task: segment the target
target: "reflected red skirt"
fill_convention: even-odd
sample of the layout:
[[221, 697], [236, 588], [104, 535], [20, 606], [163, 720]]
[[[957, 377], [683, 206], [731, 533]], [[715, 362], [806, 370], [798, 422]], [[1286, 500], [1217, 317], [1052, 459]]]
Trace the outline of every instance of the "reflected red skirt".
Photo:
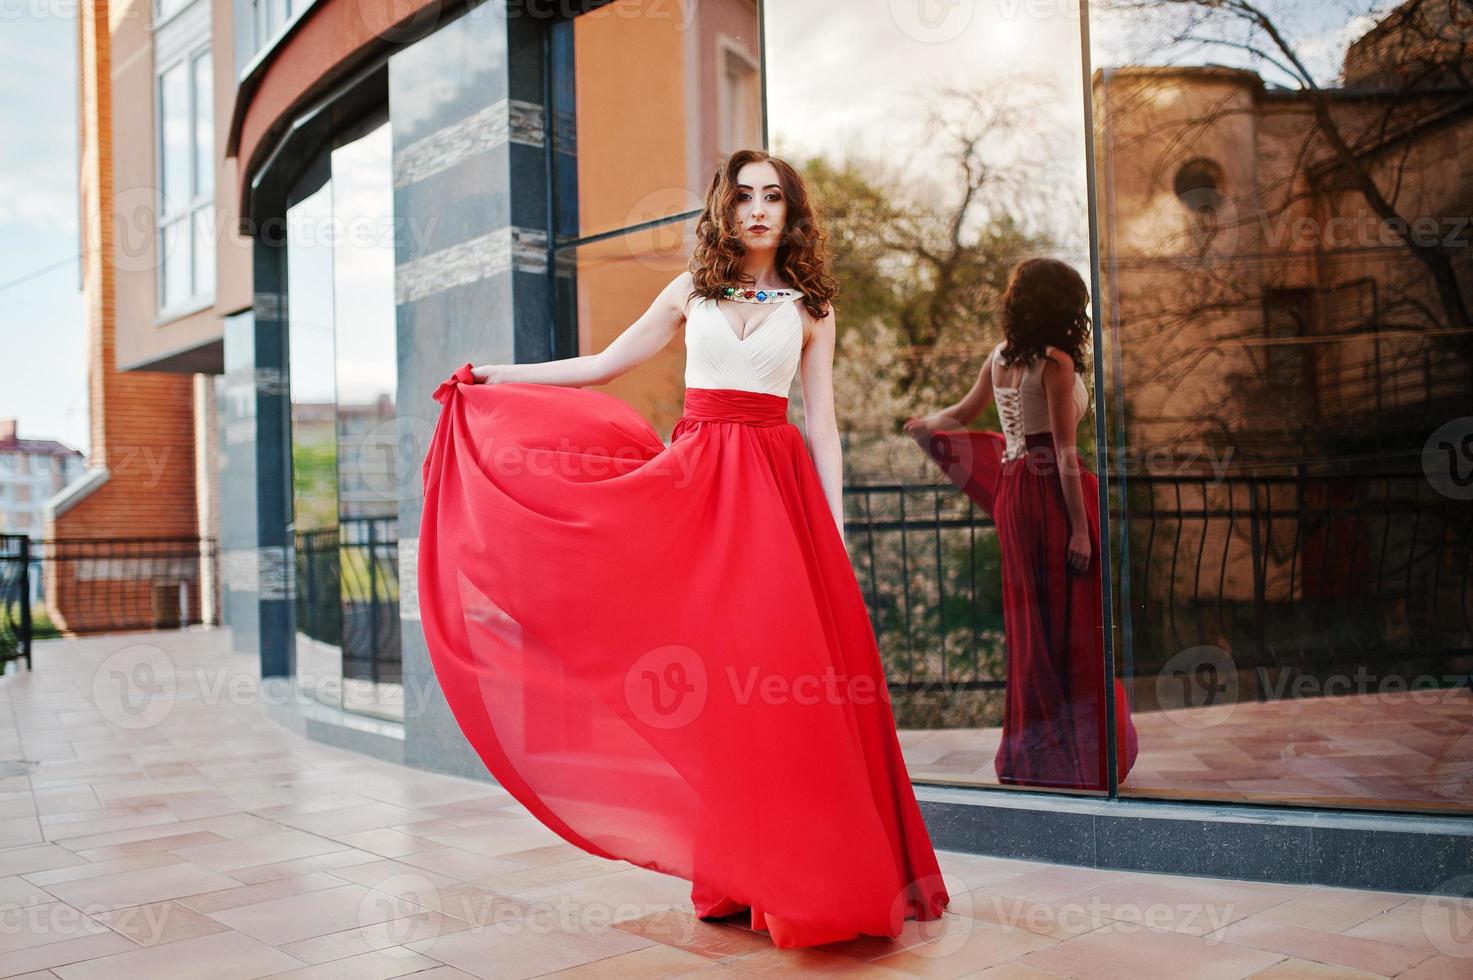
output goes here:
[[[1101, 791], [1107, 789], [1105, 679], [1097, 476], [1083, 467], [1080, 474], [1092, 547], [1091, 565], [1085, 575], [1070, 571], [1066, 558], [1070, 526], [1051, 434], [1028, 435], [1025, 456], [1003, 462], [1004, 436], [996, 432], [953, 430], [918, 440], [949, 478], [995, 520], [1001, 553], [1003, 609], [1008, 665], [1001, 744], [993, 763], [1001, 783]], [[1122, 683], [1114, 677], [1117, 780], [1123, 782], [1138, 756], [1138, 739]]]
[[875, 638], [854, 573], [799, 430], [787, 421], [787, 398], [735, 389], [689, 389], [669, 447], [631, 406], [606, 392], [540, 384], [472, 385], [467, 366], [434, 392], [443, 407], [423, 469], [425, 496], [419, 551], [420, 607], [431, 661], [456, 721], [493, 776], [544, 825], [591, 854], [686, 878], [697, 915], [714, 917], [750, 909], [750, 924], [783, 948], [900, 932], [905, 918], [939, 918], [949, 898], [903, 762]]

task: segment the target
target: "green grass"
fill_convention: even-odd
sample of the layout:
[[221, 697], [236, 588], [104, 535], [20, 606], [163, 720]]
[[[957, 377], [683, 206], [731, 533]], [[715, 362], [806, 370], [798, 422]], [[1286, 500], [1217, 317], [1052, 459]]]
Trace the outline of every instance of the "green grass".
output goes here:
[[[38, 605], [31, 608], [32, 640], [37, 640], [55, 638], [61, 635], [52, 622], [44, 607]], [[0, 668], [7, 661], [16, 656], [16, 650], [14, 645], [6, 635], [0, 635]], [[21, 610], [18, 602], [12, 602], [3, 610], [8, 622], [19, 623]]]

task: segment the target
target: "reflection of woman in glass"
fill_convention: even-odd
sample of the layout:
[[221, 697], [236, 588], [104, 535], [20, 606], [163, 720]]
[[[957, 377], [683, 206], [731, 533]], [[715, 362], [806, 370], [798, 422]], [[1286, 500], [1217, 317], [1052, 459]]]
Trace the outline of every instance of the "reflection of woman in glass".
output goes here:
[[[987, 357], [972, 388], [960, 401], [935, 413], [910, 419], [904, 426], [955, 483], [994, 518], [1002, 559], [1004, 622], [1009, 663], [1001, 745], [993, 762], [1001, 782], [1058, 788], [1105, 789], [1104, 661], [1097, 478], [1078, 461], [1075, 431], [1090, 403], [1082, 375], [1089, 328], [1087, 287], [1075, 269], [1055, 259], [1031, 258], [1015, 266], [1000, 306], [1004, 338]], [[1137, 755], [1137, 738], [1121, 684], [1115, 682], [1118, 778], [1124, 780]], [[1003, 433], [964, 430], [995, 397]]]
[[[644, 314], [600, 353], [541, 363], [465, 365], [435, 393], [444, 405], [424, 467], [425, 499], [419, 546], [420, 606], [432, 664], [459, 726], [497, 780], [543, 824], [588, 852], [688, 879], [699, 918], [743, 915], [779, 947], [807, 946], [869, 935], [897, 936], [907, 918], [939, 919], [949, 899], [903, 760], [874, 633], [842, 538], [841, 461], [830, 379], [835, 332], [827, 249], [801, 177], [786, 163], [759, 151], [740, 151], [717, 170], [709, 187], [689, 269], [664, 286]], [[684, 409], [667, 447], [646, 418], [609, 393], [592, 390], [651, 358], [683, 330], [686, 351]], [[787, 418], [787, 394], [801, 365], [807, 438]], [[590, 283], [618, 295], [620, 281]]]

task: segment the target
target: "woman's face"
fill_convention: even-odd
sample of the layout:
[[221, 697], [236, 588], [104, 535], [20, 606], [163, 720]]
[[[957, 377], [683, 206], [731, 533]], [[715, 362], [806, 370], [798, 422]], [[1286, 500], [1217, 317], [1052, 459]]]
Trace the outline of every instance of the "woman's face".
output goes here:
[[776, 168], [768, 161], [754, 161], [743, 166], [738, 172], [735, 217], [745, 246], [749, 249], [776, 249], [786, 224], [786, 202]]

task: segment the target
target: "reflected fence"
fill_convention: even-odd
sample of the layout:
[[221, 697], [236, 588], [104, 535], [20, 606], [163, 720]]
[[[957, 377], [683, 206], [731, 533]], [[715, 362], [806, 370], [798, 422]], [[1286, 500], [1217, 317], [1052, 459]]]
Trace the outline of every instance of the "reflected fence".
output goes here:
[[23, 661], [29, 670], [31, 664], [32, 625], [31, 620], [31, 562], [29, 537], [22, 535], [0, 535], [0, 673], [12, 661]]
[[[1287, 669], [1320, 676], [1364, 667], [1390, 673], [1419, 666], [1466, 672], [1473, 666], [1473, 503], [1441, 495], [1419, 474], [1385, 472], [1342, 476], [1128, 476], [1129, 511], [1113, 513], [1116, 592], [1127, 597], [1120, 623], [1123, 659], [1133, 676], [1151, 680], [1186, 650], [1219, 647], [1240, 671]], [[844, 487], [849, 551], [894, 693], [909, 722], [949, 726], [997, 723], [1008, 671], [1002, 612], [1000, 552], [991, 519], [951, 485], [892, 483]], [[26, 659], [33, 635], [44, 629], [66, 633], [177, 628], [217, 620], [217, 547], [212, 539], [177, 538], [40, 541], [0, 534], [0, 662]], [[296, 533], [292, 573], [297, 630], [342, 652], [344, 677], [394, 683], [402, 678], [397, 520], [353, 517], [328, 530]]]
[[[1384, 674], [1440, 668], [1452, 676], [1473, 668], [1473, 501], [1457, 501], [1437, 492], [1421, 474], [1373, 473], [1342, 476], [1128, 477], [1129, 513], [1113, 510], [1116, 596], [1128, 595], [1122, 659], [1135, 677], [1151, 681], [1182, 652], [1207, 646], [1221, 649], [1239, 671], [1282, 670], [1321, 677], [1364, 668]], [[944, 717], [952, 724], [998, 723], [994, 692], [1006, 686], [999, 548], [991, 520], [950, 485], [885, 484], [845, 487], [847, 538], [893, 691], [904, 695], [934, 692], [951, 699], [948, 709], [924, 709], [915, 701], [896, 702], [906, 721]], [[1128, 558], [1124, 594], [1119, 573], [1122, 533]]]
[[1130, 477], [1127, 489], [1132, 505], [1128, 527], [1134, 668], [1137, 676], [1153, 676], [1173, 657], [1192, 647], [1217, 647], [1228, 653], [1238, 671], [1282, 670], [1321, 677], [1365, 666], [1404, 669], [1459, 668], [1458, 660], [1473, 653], [1473, 501], [1455, 500], [1438, 492], [1422, 474], [1382, 472], [1339, 476], [1249, 476], [1224, 478]]
[[1000, 555], [991, 518], [950, 485], [894, 484], [845, 486], [845, 527], [852, 561], [868, 607], [893, 690], [921, 691], [940, 686], [955, 690], [990, 690], [1004, 687]]
[[991, 518], [951, 485], [893, 483], [844, 486], [845, 530], [852, 563], [869, 612], [887, 677], [897, 726], [908, 729], [994, 727], [1001, 724], [1002, 695], [1006, 685], [1006, 652], [1003, 635], [1000, 552]]
[[296, 623], [297, 632], [341, 653], [343, 677], [385, 683], [402, 682], [402, 640], [399, 608], [398, 522], [393, 518], [343, 518], [335, 528], [296, 532], [293, 568]]

